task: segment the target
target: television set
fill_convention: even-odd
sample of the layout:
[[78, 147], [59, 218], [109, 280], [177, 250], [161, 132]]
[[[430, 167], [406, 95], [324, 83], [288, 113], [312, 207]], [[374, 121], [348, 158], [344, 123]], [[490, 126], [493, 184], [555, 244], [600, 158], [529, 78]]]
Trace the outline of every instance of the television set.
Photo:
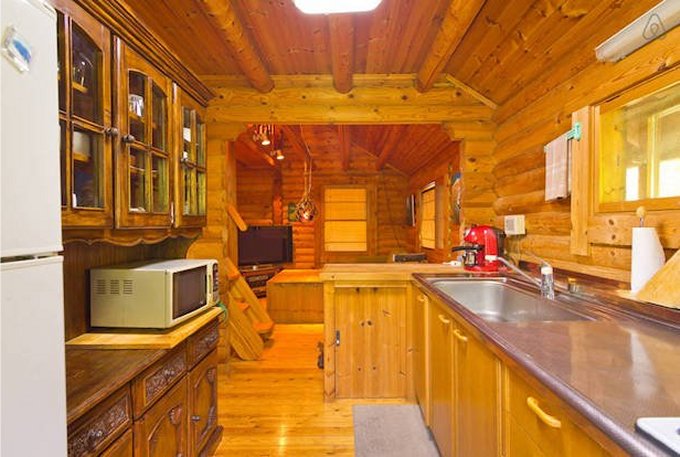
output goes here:
[[249, 226], [247, 230], [238, 232], [238, 262], [239, 266], [250, 266], [272, 264], [279, 264], [292, 262], [293, 258], [293, 247], [292, 226]]

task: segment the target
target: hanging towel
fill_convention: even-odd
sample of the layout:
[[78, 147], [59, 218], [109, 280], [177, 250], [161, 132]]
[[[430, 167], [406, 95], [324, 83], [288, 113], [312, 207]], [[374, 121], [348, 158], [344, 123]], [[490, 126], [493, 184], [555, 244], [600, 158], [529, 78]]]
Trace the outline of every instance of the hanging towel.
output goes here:
[[545, 201], [567, 198], [569, 194], [569, 146], [568, 133], [565, 133], [544, 146], [545, 158], [546, 163], [545, 172]]

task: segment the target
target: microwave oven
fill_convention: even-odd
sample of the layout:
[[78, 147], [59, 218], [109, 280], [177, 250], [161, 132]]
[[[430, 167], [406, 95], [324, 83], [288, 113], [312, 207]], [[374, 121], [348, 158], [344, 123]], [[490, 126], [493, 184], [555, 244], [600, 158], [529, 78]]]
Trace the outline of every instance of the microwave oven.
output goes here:
[[218, 261], [211, 259], [177, 259], [173, 260], [148, 261], [90, 269], [90, 296], [91, 326], [96, 327], [151, 328], [163, 329], [174, 326], [196, 315], [219, 302], [219, 288]]

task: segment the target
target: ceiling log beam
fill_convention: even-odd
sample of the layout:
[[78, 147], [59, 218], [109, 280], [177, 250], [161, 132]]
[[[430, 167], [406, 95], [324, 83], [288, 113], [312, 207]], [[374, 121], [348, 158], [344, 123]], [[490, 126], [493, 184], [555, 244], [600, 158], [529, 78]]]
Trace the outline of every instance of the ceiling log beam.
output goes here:
[[452, 0], [444, 18], [440, 29], [436, 36], [432, 46], [417, 74], [416, 84], [419, 91], [424, 92], [430, 90], [455, 51], [472, 22], [485, 2], [485, 0]]
[[218, 0], [201, 0], [207, 12], [213, 23], [230, 48], [237, 63], [251, 85], [260, 92], [265, 93], [273, 89], [274, 83], [256, 48], [249, 38], [230, 1]]
[[328, 15], [328, 21], [330, 36], [331, 59], [334, 85], [335, 89], [342, 94], [347, 93], [352, 89], [353, 83], [354, 61], [354, 31], [353, 16], [349, 14]]
[[298, 133], [294, 127], [290, 125], [280, 125], [281, 129], [284, 134], [296, 153], [300, 154], [301, 157], [306, 157], [308, 153], [308, 150], [305, 144], [301, 138], [301, 133]]
[[260, 93], [245, 85], [233, 85], [233, 79], [214, 77], [205, 80], [218, 96], [209, 103], [207, 118], [209, 122], [240, 122], [245, 123], [302, 124], [422, 124], [446, 122], [489, 121], [495, 112], [467, 93], [446, 82], [437, 85], [427, 92], [421, 93], [415, 88], [414, 75], [365, 75], [355, 74], [354, 87], [348, 94], [341, 94], [333, 86], [333, 78], [327, 75], [273, 76], [275, 88], [267, 94]]
[[342, 125], [338, 127], [338, 136], [342, 154], [342, 167], [343, 171], [348, 171], [350, 163], [351, 141], [351, 136], [350, 129], [347, 125]]
[[376, 163], [376, 170], [379, 171], [383, 169], [387, 163], [389, 159], [392, 154], [396, 149], [398, 142], [402, 139], [404, 131], [407, 128], [404, 126], [393, 126], [390, 130], [389, 134], [379, 154], [378, 159]]

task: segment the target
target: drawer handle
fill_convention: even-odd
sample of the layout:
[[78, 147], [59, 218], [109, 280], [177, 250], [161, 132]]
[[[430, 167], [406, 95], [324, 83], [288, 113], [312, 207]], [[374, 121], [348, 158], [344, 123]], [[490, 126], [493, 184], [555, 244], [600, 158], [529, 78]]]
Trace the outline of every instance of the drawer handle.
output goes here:
[[417, 300], [422, 303], [426, 303], [427, 301], [427, 297], [424, 295], [418, 295]]
[[554, 417], [548, 414], [539, 407], [538, 400], [533, 397], [529, 396], [526, 401], [527, 405], [541, 420], [545, 424], [550, 427], [555, 428], [561, 428], [561, 421]]
[[468, 342], [468, 337], [463, 334], [458, 329], [454, 329], [453, 333], [459, 341], [466, 343]]
[[191, 421], [194, 422], [199, 422], [201, 420], [201, 416], [199, 415], [192, 415], [191, 417]]
[[439, 314], [438, 317], [441, 322], [445, 325], [449, 325], [451, 322], [450, 320], [446, 318], [443, 314]]

